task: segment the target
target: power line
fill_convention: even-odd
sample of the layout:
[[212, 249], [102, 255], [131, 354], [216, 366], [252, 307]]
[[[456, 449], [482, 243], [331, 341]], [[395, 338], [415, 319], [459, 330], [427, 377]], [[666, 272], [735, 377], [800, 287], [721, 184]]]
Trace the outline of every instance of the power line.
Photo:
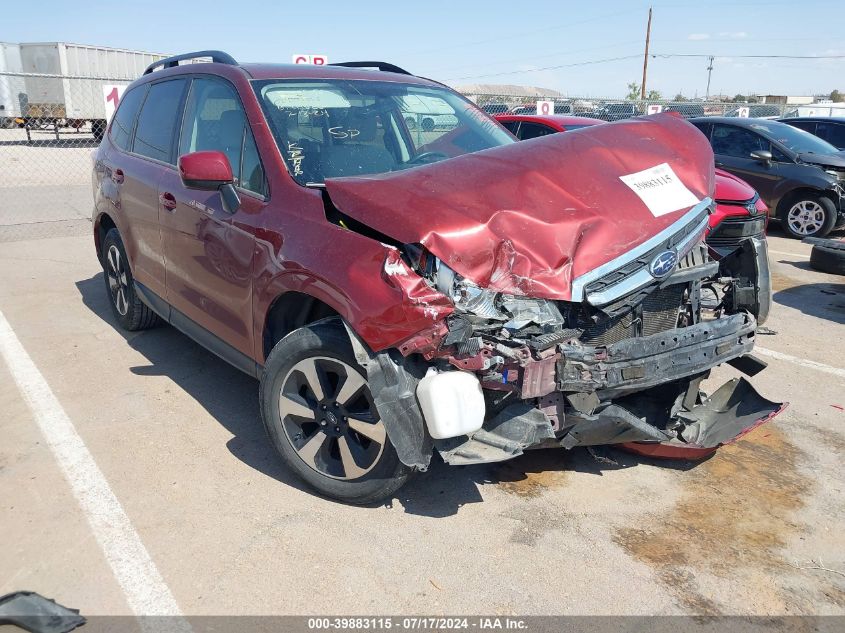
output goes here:
[[740, 58], [746, 59], [749, 58], [772, 59], [845, 59], [845, 55], [754, 55], [732, 54], [719, 55], [709, 54], [681, 54], [651, 53], [652, 57], [668, 58], [679, 57], [688, 57], [705, 58], [716, 57], [717, 59], [721, 57]]
[[482, 75], [467, 76], [449, 79], [445, 81], [455, 81], [469, 79], [475, 79], [500, 76], [534, 72], [589, 65], [599, 64], [617, 61], [642, 58], [640, 53], [632, 55], [580, 62], [523, 70], [512, 71]]

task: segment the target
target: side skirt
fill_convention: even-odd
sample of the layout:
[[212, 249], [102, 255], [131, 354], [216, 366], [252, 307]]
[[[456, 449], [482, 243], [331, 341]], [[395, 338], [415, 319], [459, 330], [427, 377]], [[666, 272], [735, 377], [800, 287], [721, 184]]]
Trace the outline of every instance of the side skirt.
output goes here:
[[134, 283], [136, 292], [141, 300], [151, 309], [163, 319], [202, 346], [238, 369], [255, 378], [260, 378], [263, 368], [260, 364], [227, 343], [172, 306], [159, 296], [135, 279]]

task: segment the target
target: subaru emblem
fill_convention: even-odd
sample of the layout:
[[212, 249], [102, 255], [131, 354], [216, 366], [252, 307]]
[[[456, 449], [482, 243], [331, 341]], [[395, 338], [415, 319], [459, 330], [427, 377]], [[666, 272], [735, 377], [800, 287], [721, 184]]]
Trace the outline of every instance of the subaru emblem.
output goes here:
[[674, 251], [665, 251], [658, 254], [651, 262], [649, 266], [649, 271], [651, 275], [657, 279], [661, 279], [669, 275], [675, 268], [678, 262], [678, 254]]

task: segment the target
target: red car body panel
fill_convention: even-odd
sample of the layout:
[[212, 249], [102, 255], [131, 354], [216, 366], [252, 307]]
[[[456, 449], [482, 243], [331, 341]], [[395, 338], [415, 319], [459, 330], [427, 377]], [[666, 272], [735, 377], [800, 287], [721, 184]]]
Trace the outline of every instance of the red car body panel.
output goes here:
[[606, 123], [603, 120], [585, 117], [558, 115], [522, 115], [502, 114], [493, 116], [498, 121], [504, 123], [521, 121], [538, 123], [546, 125], [560, 132], [566, 131], [572, 126], [582, 127]]
[[325, 186], [338, 210], [403, 243], [421, 243], [462, 276], [480, 285], [506, 293], [569, 301], [572, 280], [637, 246], [682, 216], [690, 207], [656, 217], [619, 177], [667, 162], [698, 200], [713, 195], [713, 155], [706, 140], [694, 127], [674, 117], [651, 117], [594, 127], [587, 132], [553, 135], [473, 153], [406, 171], [360, 177], [328, 179]]
[[[710, 228], [714, 228], [727, 217], [741, 217], [749, 215], [745, 208], [736, 204], [724, 204], [724, 202], [742, 202], [751, 200], [757, 195], [753, 187], [743, 180], [723, 170], [716, 168], [715, 210], [710, 217]], [[755, 205], [758, 214], [768, 215], [768, 208], [758, 195]]]

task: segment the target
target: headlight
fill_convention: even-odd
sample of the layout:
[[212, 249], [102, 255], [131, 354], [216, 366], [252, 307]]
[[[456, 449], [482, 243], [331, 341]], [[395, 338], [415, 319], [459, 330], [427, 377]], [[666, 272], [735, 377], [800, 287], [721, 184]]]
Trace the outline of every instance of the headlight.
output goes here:
[[564, 319], [554, 301], [520, 297], [482, 288], [457, 274], [438, 259], [435, 279], [437, 289], [451, 299], [457, 311], [487, 319], [502, 321], [505, 328], [517, 330], [531, 323], [539, 325], [560, 325], [564, 323]]

